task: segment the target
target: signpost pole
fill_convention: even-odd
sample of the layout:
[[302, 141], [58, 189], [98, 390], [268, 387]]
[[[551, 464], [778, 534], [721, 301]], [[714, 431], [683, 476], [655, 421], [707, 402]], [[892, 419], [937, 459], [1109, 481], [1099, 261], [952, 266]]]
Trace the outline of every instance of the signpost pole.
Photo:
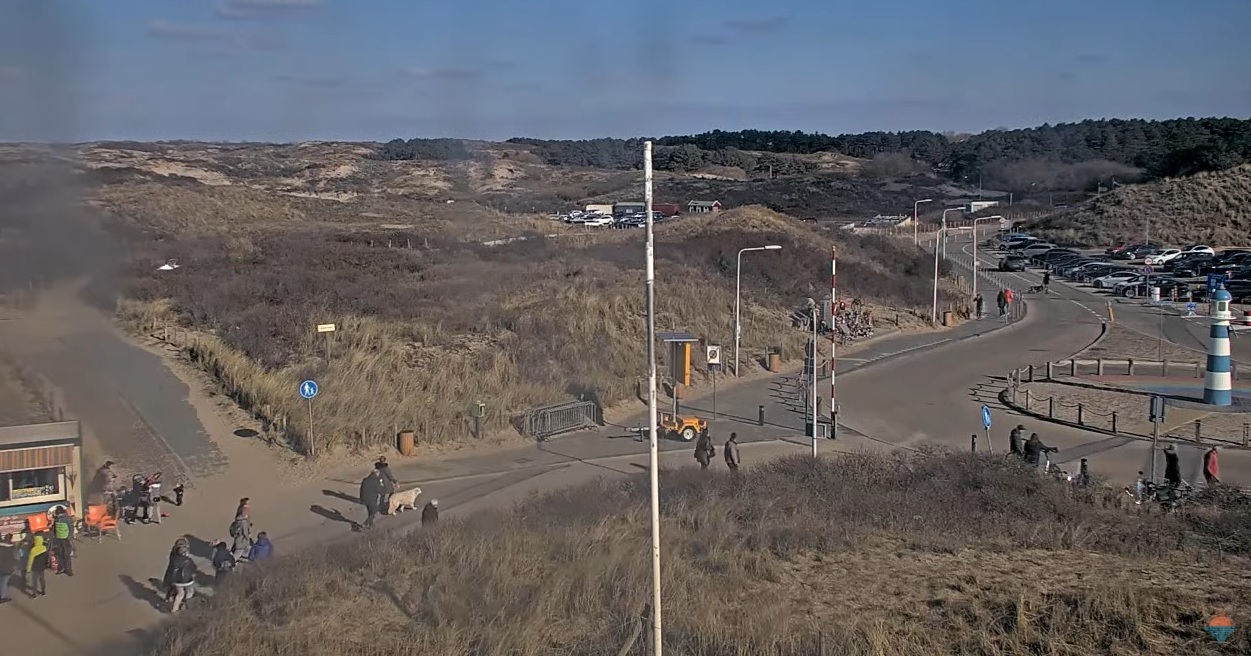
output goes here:
[[711, 369], [712, 383], [712, 404], [713, 418], [715, 421], [718, 417], [717, 408], [717, 366], [714, 365]]
[[308, 431], [309, 447], [309, 456], [315, 456], [315, 446], [313, 424], [313, 402], [311, 397], [308, 401], [309, 429]]
[[981, 419], [983, 424], [987, 450], [989, 453], [993, 454], [993, 445], [990, 439], [990, 430], [992, 422], [991, 412], [988, 406], [982, 404], [981, 409]]
[[810, 388], [812, 417], [811, 426], [811, 451], [814, 458], [818, 456], [817, 437], [817, 430], [819, 418], [817, 387], [818, 378], [817, 365], [818, 333], [818, 312], [815, 306], [811, 316], [813, 330], [812, 334], [811, 365], [811, 383]]

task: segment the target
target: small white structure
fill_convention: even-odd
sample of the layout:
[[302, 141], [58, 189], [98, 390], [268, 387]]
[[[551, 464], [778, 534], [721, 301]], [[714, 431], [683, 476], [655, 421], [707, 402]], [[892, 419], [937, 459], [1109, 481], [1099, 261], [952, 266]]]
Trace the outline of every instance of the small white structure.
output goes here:
[[973, 214], [988, 209], [999, 206], [999, 201], [970, 201], [965, 204], [964, 213], [969, 214]]

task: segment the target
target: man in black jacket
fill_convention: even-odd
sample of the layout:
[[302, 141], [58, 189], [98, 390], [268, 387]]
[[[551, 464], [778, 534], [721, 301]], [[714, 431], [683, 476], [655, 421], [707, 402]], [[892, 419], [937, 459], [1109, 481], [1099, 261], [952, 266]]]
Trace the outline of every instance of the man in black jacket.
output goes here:
[[1035, 467], [1039, 466], [1042, 454], [1047, 453], [1056, 453], [1058, 449], [1044, 444], [1036, 433], [1032, 433], [1029, 438], [1025, 443], [1023, 447], [1024, 458], [1026, 463]]
[[382, 512], [387, 512], [390, 506], [390, 497], [395, 492], [398, 482], [391, 471], [385, 457], [380, 457], [375, 464], [375, 470], [380, 474], [382, 485], [381, 496], [379, 506]]
[[5, 536], [0, 542], [0, 605], [11, 600], [8, 594], [11, 578], [18, 572], [17, 555], [17, 546], [11, 542], [11, 536]]
[[171, 613], [177, 613], [195, 594], [195, 580], [197, 572], [197, 567], [189, 554], [189, 550], [179, 547], [170, 561], [165, 576], [165, 582], [173, 588], [171, 608]]
[[1167, 484], [1174, 490], [1180, 487], [1182, 483], [1182, 478], [1180, 470], [1179, 455], [1175, 445], [1169, 444], [1164, 451], [1165, 459], [1165, 471], [1164, 476]]
[[360, 487], [360, 501], [367, 511], [367, 518], [362, 526], [367, 529], [372, 528], [380, 508], [384, 485], [382, 475], [378, 469], [373, 469], [362, 481]]
[[1009, 439], [1010, 445], [1010, 454], [1019, 457], [1023, 456], [1022, 449], [1022, 439], [1025, 428], [1024, 426], [1019, 424], [1018, 426], [1010, 431]]

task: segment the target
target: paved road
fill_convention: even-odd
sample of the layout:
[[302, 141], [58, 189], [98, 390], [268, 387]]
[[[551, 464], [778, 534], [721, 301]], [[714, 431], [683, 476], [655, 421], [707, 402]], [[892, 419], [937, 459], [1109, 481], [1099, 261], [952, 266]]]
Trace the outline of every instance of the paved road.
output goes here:
[[124, 339], [107, 319], [77, 301], [75, 288], [64, 287], [48, 292], [37, 307], [17, 321], [0, 324], [0, 339], [30, 367], [42, 374], [61, 390], [66, 401], [100, 451], [138, 471], [162, 471], [167, 480], [184, 480], [213, 475], [225, 467], [225, 457], [209, 438], [193, 408], [187, 402], [188, 388], [154, 355], [135, 346]]

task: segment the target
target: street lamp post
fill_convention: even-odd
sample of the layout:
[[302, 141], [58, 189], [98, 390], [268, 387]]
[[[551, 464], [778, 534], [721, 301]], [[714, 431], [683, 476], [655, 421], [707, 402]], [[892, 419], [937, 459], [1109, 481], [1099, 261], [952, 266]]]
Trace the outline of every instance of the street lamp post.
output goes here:
[[977, 293], [978, 273], [978, 254], [977, 250], [978, 246], [978, 238], [977, 225], [979, 221], [1000, 220], [1004, 218], [999, 215], [989, 217], [975, 218], [973, 222], [973, 249], [972, 278], [972, 295], [976, 297]]
[[919, 204], [926, 203], [932, 202], [933, 199], [928, 198], [915, 201], [914, 204], [914, 246], [919, 245]]
[[[955, 207], [944, 208], [942, 212], [942, 220], [945, 224], [947, 213], [953, 211], [961, 211], [965, 208], [957, 206]], [[945, 234], [944, 232], [942, 243], [942, 256], [945, 261], [946, 258], [946, 243]], [[936, 251], [939, 247], [939, 242], [937, 240], [935, 245]]]
[[946, 219], [944, 215], [941, 221], [939, 232], [934, 245], [934, 265], [933, 288], [933, 300], [931, 322], [933, 325], [937, 325], [938, 308], [938, 284], [940, 271], [939, 266], [940, 253], [939, 240], [945, 239], [946, 227]]
[[782, 250], [782, 245], [767, 245], [765, 246], [743, 248], [738, 251], [736, 262], [736, 287], [734, 329], [734, 373], [736, 377], [740, 376], [739, 346], [741, 329], [740, 318], [741, 292], [741, 260], [744, 252]]

